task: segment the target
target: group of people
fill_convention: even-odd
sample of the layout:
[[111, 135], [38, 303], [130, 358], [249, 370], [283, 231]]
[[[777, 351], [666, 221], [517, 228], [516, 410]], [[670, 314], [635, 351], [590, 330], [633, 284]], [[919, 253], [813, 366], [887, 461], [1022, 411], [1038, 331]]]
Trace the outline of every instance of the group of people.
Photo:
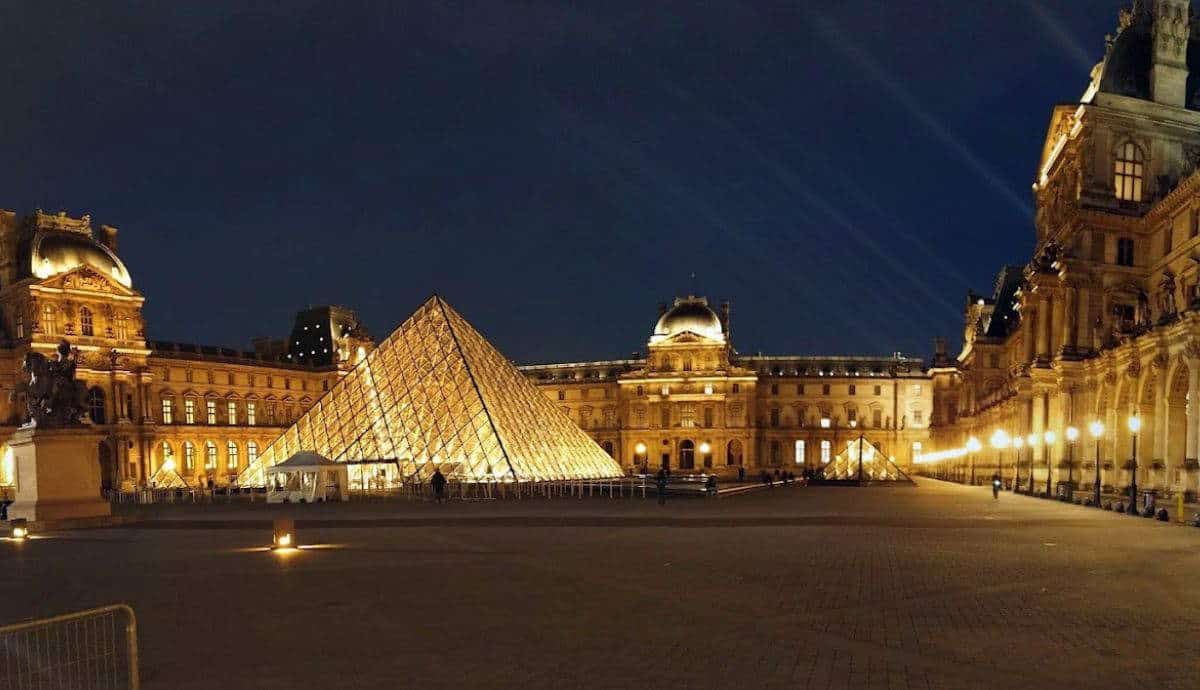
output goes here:
[[775, 483], [786, 484], [796, 481], [796, 475], [790, 471], [783, 471], [776, 469], [773, 475], [765, 469], [761, 474], [761, 482], [769, 487], [773, 487]]

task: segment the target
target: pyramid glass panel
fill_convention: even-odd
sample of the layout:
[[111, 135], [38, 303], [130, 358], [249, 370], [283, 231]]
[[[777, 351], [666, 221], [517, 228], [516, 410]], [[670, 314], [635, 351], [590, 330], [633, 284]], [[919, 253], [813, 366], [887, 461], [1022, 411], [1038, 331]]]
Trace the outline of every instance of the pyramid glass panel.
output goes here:
[[248, 483], [264, 483], [266, 467], [282, 462], [299, 450], [314, 449], [337, 461], [396, 460], [406, 477], [426, 480], [438, 466], [446, 475], [467, 481], [517, 480], [530, 481], [619, 477], [622, 471], [615, 461], [453, 309], [435, 296], [421, 307], [275, 441], [260, 453], [259, 462], [243, 474]]

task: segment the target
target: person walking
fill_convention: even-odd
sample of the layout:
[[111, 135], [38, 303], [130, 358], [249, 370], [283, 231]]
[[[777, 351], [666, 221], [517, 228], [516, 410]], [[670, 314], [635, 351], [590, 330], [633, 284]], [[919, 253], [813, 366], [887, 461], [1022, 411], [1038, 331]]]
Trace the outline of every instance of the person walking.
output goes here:
[[666, 494], [668, 482], [668, 476], [665, 468], [660, 468], [660, 469], [656, 476], [656, 483], [658, 495], [658, 505], [665, 505], [666, 499]]
[[744, 466], [738, 465], [738, 482], [745, 482], [745, 470]]
[[440, 504], [444, 501], [445, 489], [447, 481], [445, 476], [441, 473], [440, 468], [436, 468], [431, 480], [431, 484], [434, 494], [435, 502]]
[[998, 497], [1001, 486], [1002, 481], [999, 472], [993, 474], [992, 478], [992, 482], [993, 494], [994, 500], [998, 500]]

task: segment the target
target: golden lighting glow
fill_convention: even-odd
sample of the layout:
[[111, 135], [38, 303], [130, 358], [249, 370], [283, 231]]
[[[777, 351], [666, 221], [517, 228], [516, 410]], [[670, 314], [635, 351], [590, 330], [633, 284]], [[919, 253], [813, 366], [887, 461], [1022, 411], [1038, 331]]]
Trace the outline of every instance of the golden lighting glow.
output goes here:
[[339, 462], [396, 457], [403, 478], [428, 481], [437, 467], [449, 478], [465, 481], [489, 481], [506, 476], [523, 482], [589, 478], [614, 478], [622, 476], [622, 468], [565, 413], [450, 306], [436, 296], [427, 301], [260, 454], [258, 463], [238, 476], [243, 485], [265, 485], [265, 469], [307, 449]]
[[1078, 439], [1079, 433], [1078, 429], [1070, 425], [1065, 431], [1065, 436], [1068, 441], [1073, 443]]
[[1089, 426], [1089, 430], [1092, 436], [1097, 439], [1101, 438], [1105, 432], [1105, 428], [1104, 424], [1097, 420], [1092, 422]]
[[830, 418], [825, 417], [820, 420], [820, 424], [821, 428], [826, 429], [830, 428], [831, 422]]
[[1000, 449], [1007, 448], [1010, 443], [1010, 437], [1004, 430], [997, 429], [991, 437], [990, 442], [993, 448]]
[[162, 464], [162, 470], [166, 472], [170, 472], [175, 470], [175, 463], [173, 459], [169, 458]]
[[978, 452], [982, 447], [982, 445], [978, 439], [972, 436], [969, 439], [966, 445], [967, 452]]
[[1025, 442], [1023, 437], [1018, 435], [1013, 438], [1012, 444], [1015, 449], [1020, 449], [1024, 446]]
[[275, 519], [273, 525], [273, 530], [272, 549], [285, 549], [295, 546], [295, 537], [294, 521], [290, 519]]
[[26, 519], [13, 519], [12, 524], [11, 535], [14, 540], [23, 540], [29, 536], [28, 523]]
[[639, 455], [644, 455], [647, 451], [647, 446], [643, 443], [640, 442], [635, 445], [635, 452]]
[[1131, 433], [1136, 434], [1140, 431], [1141, 425], [1141, 418], [1135, 415], [1129, 417], [1128, 422], [1128, 428]]
[[710, 444], [706, 442], [701, 442], [699, 449], [701, 453], [706, 455], [711, 452], [711, 448]]
[[1056, 442], [1057, 438], [1056, 434], [1053, 430], [1049, 430], [1044, 433], [1044, 441], [1046, 445], [1052, 445]]
[[1030, 433], [1026, 438], [1026, 442], [1028, 446], [1032, 448], [1038, 444], [1039, 440], [1039, 436], [1035, 433]]
[[0, 485], [11, 485], [15, 484], [16, 477], [15, 466], [15, 458], [11, 447], [5, 445], [2, 455], [0, 455]]

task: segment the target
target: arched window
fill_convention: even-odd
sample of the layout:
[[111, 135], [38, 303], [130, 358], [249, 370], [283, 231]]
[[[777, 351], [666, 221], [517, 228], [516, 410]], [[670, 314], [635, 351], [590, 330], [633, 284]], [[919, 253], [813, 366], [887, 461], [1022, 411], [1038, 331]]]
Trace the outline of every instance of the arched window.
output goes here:
[[94, 336], [94, 319], [92, 311], [87, 307], [81, 307], [80, 312], [80, 319], [81, 335], [86, 336]]
[[128, 317], [123, 315], [116, 316], [115, 333], [115, 338], [122, 341], [128, 339]]
[[227, 470], [238, 470], [238, 447], [236, 443], [230, 440], [227, 444]]
[[736, 439], [733, 439], [727, 445], [727, 465], [733, 466], [742, 464], [742, 445], [740, 441]]
[[205, 459], [205, 470], [210, 472], [215, 470], [217, 466], [217, 448], [215, 443], [211, 441], [207, 441], [205, 445], [205, 450], [206, 454]]
[[695, 465], [695, 448], [694, 443], [690, 440], [686, 440], [680, 443], [680, 458], [679, 465], [680, 469], [693, 469]]
[[189, 441], [184, 441], [184, 470], [189, 473], [194, 472], [195, 466], [195, 446]]
[[46, 304], [42, 308], [42, 322], [41, 326], [43, 331], [46, 335], [54, 335], [58, 333], [57, 312], [52, 305]]
[[1144, 167], [1144, 157], [1141, 149], [1133, 141], [1127, 141], [1118, 150], [1116, 160], [1114, 164], [1114, 188], [1116, 199], [1124, 201], [1140, 202], [1142, 198]]
[[249, 441], [247, 445], [247, 460], [248, 466], [253, 466], [256, 462], [258, 458], [258, 444], [254, 441]]
[[87, 398], [89, 417], [94, 424], [106, 424], [105, 405], [105, 396], [103, 390], [97, 387], [93, 387], [88, 391]]
[[174, 461], [173, 450], [167, 441], [163, 441], [161, 445], [161, 462], [160, 466], [168, 471], [175, 470]]

